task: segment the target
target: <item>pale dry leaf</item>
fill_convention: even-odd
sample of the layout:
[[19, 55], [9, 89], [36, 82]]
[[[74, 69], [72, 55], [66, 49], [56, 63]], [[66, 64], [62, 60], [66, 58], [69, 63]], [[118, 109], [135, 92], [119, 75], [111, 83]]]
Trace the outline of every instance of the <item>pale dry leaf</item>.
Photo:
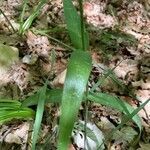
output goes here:
[[30, 75], [30, 74], [27, 69], [27, 66], [23, 64], [17, 64], [13, 66], [12, 69], [9, 74], [9, 78], [11, 82], [16, 84], [19, 88], [21, 91], [22, 91], [27, 88], [28, 82]]
[[16, 7], [14, 8], [21, 6], [23, 2], [23, 0], [7, 0], [7, 3], [9, 7]]
[[72, 145], [74, 144], [70, 144], [68, 150], [76, 150], [74, 146]]
[[[139, 72], [138, 71], [137, 62], [135, 60], [129, 59], [127, 59], [123, 61], [114, 69], [114, 73], [118, 76], [117, 77], [124, 79], [126, 78], [129, 73], [135, 75]], [[115, 67], [114, 64], [110, 64], [110, 67], [113, 68]]]
[[142, 88], [142, 90], [149, 90], [150, 88], [150, 82], [149, 81], [145, 82], [141, 79], [142, 80], [138, 81], [132, 82], [133, 87], [137, 88], [138, 87]]
[[21, 139], [17, 136], [19, 135], [15, 135], [14, 133], [10, 133], [6, 136], [5, 141], [7, 143], [12, 143], [21, 144]]
[[[14, 15], [15, 17], [18, 12], [17, 13], [16, 8], [19, 8], [22, 4], [23, 0], [8, 0], [6, 1], [2, 1], [1, 6], [0, 4], [0, 9], [4, 12], [5, 16], [3, 14], [0, 14], [0, 31], [1, 29], [7, 33], [8, 32], [9, 34], [11, 29], [12, 31], [12, 28], [9, 23], [10, 22], [15, 30], [18, 30], [20, 25], [14, 20]], [[7, 21], [5, 15], [6, 17], [7, 15], [7, 19], [9, 20], [9, 22]]]
[[47, 37], [45, 36], [36, 35], [30, 31], [28, 31], [27, 36], [27, 43], [29, 47], [29, 52], [31, 52], [37, 54], [37, 55], [42, 57], [49, 58], [49, 54], [51, 47]]
[[28, 134], [29, 128], [29, 123], [26, 122], [21, 125], [16, 128], [18, 129], [13, 129], [12, 132], [7, 135], [4, 140], [6, 143], [11, 143], [22, 144], [27, 143]]
[[91, 122], [87, 122], [86, 126], [87, 130], [86, 141], [85, 143], [85, 138], [84, 133], [82, 129], [82, 126], [86, 123], [83, 121], [79, 120], [79, 124], [75, 127], [77, 128], [73, 130], [72, 135], [75, 145], [77, 145], [78, 148], [83, 149], [89, 150], [92, 149], [92, 150], [97, 149], [97, 147], [101, 145], [101, 150], [105, 149], [104, 148], [103, 139], [104, 141], [104, 136], [102, 132], [95, 124]]
[[150, 148], [150, 144], [148, 142], [147, 144], [142, 142], [139, 143], [140, 146], [141, 147], [136, 150], [149, 150]]
[[0, 53], [4, 53], [3, 52], [4, 49], [6, 53], [7, 51], [6, 55], [5, 53], [3, 54], [1, 54], [0, 59], [0, 86], [6, 85], [9, 81], [10, 83], [10, 77], [9, 79], [10, 72], [12, 69], [12, 67], [16, 65], [19, 61], [19, 50], [17, 48], [13, 47], [3, 47], [3, 45], [1, 45], [0, 49]]
[[112, 124], [114, 123], [112, 123], [105, 117], [101, 116], [100, 120], [101, 118], [101, 120], [98, 124], [98, 126], [104, 130], [105, 131], [110, 132], [108, 131], [112, 132], [110, 131], [116, 127]]
[[[146, 102], [146, 99], [147, 101], [150, 97], [150, 90], [138, 90], [136, 93], [137, 96], [142, 103]], [[140, 116], [146, 119], [150, 119], [150, 102], [144, 107], [145, 111], [143, 110], [142, 109], [139, 113]]]
[[62, 72], [54, 79], [53, 84], [55, 86], [63, 86], [65, 81], [67, 70], [68, 69], [66, 69]]
[[5, 125], [1, 125], [0, 132], [0, 142], [3, 142], [5, 135], [7, 135], [10, 131], [11, 130], [10, 127], [9, 127]]
[[104, 9], [106, 6], [106, 4], [104, 3], [100, 5], [100, 4], [91, 3], [89, 2], [85, 2], [83, 5], [84, 15], [86, 16], [86, 20], [87, 22], [95, 27], [97, 27], [101, 29], [106, 28], [113, 27], [116, 23], [113, 17], [109, 15], [105, 15], [107, 14], [103, 13]]

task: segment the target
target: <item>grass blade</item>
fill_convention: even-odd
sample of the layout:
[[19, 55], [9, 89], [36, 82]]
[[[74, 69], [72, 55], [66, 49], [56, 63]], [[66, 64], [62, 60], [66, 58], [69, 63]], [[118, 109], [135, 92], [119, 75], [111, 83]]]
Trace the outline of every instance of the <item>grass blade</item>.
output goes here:
[[44, 106], [46, 97], [47, 81], [44, 86], [43, 86], [39, 92], [38, 104], [37, 107], [36, 115], [35, 119], [33, 132], [32, 135], [32, 150], [35, 150], [36, 146], [37, 138], [38, 140], [38, 135], [40, 128], [42, 120], [44, 110]]
[[[128, 115], [134, 111], [134, 108], [127, 103], [123, 101], [116, 97], [112, 96], [108, 94], [102, 93], [90, 93], [87, 98], [92, 101], [97, 102], [95, 103], [99, 103], [103, 105], [111, 107], [120, 111]], [[141, 131], [141, 120], [139, 116], [137, 115], [135, 115], [132, 119], [137, 125]], [[122, 103], [124, 104], [119, 104]]]
[[[136, 116], [134, 115], [138, 115], [137, 114], [140, 110], [144, 108], [144, 107], [150, 100], [149, 98], [147, 101], [146, 101], [137, 108], [134, 110], [129, 114], [125, 115], [122, 119], [121, 125], [120, 123], [108, 136], [107, 139], [111, 137], [116, 131], [123, 127], [124, 123], [125, 124], [132, 119], [134, 119], [132, 118]], [[132, 146], [136, 145], [138, 142], [140, 138], [142, 129], [141, 122], [138, 124], [137, 124], [139, 128], [140, 132], [138, 137], [136, 138], [132, 144]]]
[[[41, 0], [40, 2], [33, 13], [29, 16], [27, 20], [21, 25], [20, 24], [19, 33], [22, 34], [26, 31], [26, 30], [30, 28], [31, 25], [34, 20], [39, 14], [41, 9], [44, 5], [46, 2], [46, 0]], [[23, 16], [22, 17], [23, 19]]]
[[9, 108], [18, 108], [22, 105], [21, 104], [19, 101], [15, 100], [4, 99], [0, 99], [0, 108], [6, 107]]

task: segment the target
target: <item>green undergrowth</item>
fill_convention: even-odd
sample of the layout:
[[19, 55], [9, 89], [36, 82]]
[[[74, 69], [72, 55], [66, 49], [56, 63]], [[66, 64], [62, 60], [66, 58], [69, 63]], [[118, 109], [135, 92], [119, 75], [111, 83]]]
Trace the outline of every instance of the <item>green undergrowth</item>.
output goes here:
[[116, 52], [120, 50], [118, 49], [125, 49], [127, 45], [128, 46], [136, 46], [137, 42], [137, 41], [134, 36], [125, 33], [116, 28], [117, 29], [109, 30], [111, 29], [104, 31], [102, 31], [100, 35], [100, 39], [99, 42], [100, 40], [99, 44], [102, 50], [106, 52]]
[[[78, 13], [71, 0], [63, 0], [64, 14], [68, 32], [71, 41], [73, 46], [72, 53], [68, 63], [67, 70], [67, 74], [65, 80], [63, 89], [49, 89], [47, 85], [48, 85], [48, 78], [43, 87], [42, 87], [33, 95], [29, 97], [22, 102], [17, 101], [13, 100], [3, 99], [0, 100], [0, 124], [3, 124], [13, 119], [22, 119], [24, 120], [29, 118], [34, 120], [34, 125], [32, 135], [32, 150], [35, 150], [42, 121], [44, 109], [44, 105], [47, 103], [55, 103], [59, 104], [61, 112], [59, 126], [59, 131], [57, 143], [57, 150], [67, 150], [70, 140], [75, 121], [77, 120], [80, 107], [82, 103], [86, 103], [89, 101], [101, 104], [106, 106], [111, 107], [123, 113], [121, 124], [118, 125], [110, 134], [110, 138], [116, 131], [124, 126], [128, 122], [132, 120], [136, 125], [138, 127], [139, 133], [135, 141], [135, 145], [137, 143], [140, 137], [142, 130], [141, 118], [137, 114], [150, 100], [148, 100], [136, 109], [135, 109], [126, 102], [119, 98], [107, 93], [95, 92], [96, 87], [100, 85], [101, 81], [100, 81], [89, 91], [87, 87], [88, 80], [92, 69], [92, 60], [91, 56], [89, 52], [89, 37], [87, 32], [85, 26], [83, 19], [82, 0], [78, 0], [79, 6], [79, 13]], [[101, 45], [104, 51], [110, 49], [116, 49], [122, 45], [126, 46], [131, 44], [136, 41], [131, 37], [127, 35], [117, 31], [108, 31], [102, 33], [100, 39]], [[38, 5], [35, 10], [33, 10], [32, 14], [28, 17], [26, 21], [22, 20], [27, 1], [24, 2], [23, 10], [21, 16], [21, 25], [19, 30], [19, 34], [24, 34], [31, 26], [34, 20], [39, 14], [41, 9], [46, 2], [47, 1], [43, 0]], [[114, 82], [117, 82], [120, 87], [125, 88], [123, 84], [119, 82], [113, 74], [113, 70], [108, 70], [103, 80], [104, 81], [107, 76], [111, 77]], [[36, 111], [31, 110], [33, 104], [37, 106]]]

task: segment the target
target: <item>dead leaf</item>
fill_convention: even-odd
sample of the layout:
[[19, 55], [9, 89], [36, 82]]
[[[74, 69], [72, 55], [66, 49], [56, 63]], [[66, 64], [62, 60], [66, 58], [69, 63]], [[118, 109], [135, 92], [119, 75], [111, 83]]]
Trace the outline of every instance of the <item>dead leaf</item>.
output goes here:
[[150, 144], [146, 144], [141, 142], [139, 144], [141, 148], [136, 149], [138, 150], [150, 150]]
[[27, 143], [28, 132], [29, 128], [29, 123], [26, 122], [21, 125], [16, 128], [18, 129], [13, 129], [12, 132], [7, 135], [4, 140], [6, 143], [13, 143], [20, 144]]
[[67, 69], [66, 69], [58, 75], [54, 80], [52, 84], [57, 87], [59, 86], [63, 86], [65, 79], [67, 71]]
[[[142, 103], [143, 103], [150, 98], [150, 90], [138, 90], [136, 93], [137, 96]], [[139, 113], [140, 117], [142, 117], [146, 119], [150, 119], [150, 102], [144, 107], [145, 111], [143, 110], [142, 109]]]

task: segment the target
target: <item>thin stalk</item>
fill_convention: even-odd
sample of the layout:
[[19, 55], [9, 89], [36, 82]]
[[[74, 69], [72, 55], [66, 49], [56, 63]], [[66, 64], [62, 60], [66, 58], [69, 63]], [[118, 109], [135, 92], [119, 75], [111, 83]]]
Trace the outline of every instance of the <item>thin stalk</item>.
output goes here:
[[[120, 65], [120, 63], [123, 63], [121, 62], [125, 60], [121, 60], [117, 65], [110, 70], [106, 72], [108, 73], [104, 74], [105, 75], [96, 82], [98, 83], [95, 83], [95, 86], [94, 84], [90, 91], [91, 92], [95, 92], [93, 91], [97, 89], [95, 88], [99, 88], [98, 87], [103, 85], [101, 84], [104, 84], [106, 78], [107, 80], [107, 76], [108, 78], [112, 72], [116, 69], [116, 67]], [[102, 68], [105, 72], [106, 70], [105, 71], [102, 67], [101, 70]]]
[[25, 0], [24, 3], [21, 15], [20, 16], [20, 20], [21, 26], [23, 24], [23, 20], [25, 13], [26, 8], [27, 6], [28, 0]]
[[72, 47], [64, 43], [57, 39], [52, 37], [47, 34], [42, 32], [43, 31], [33, 30], [34, 33], [39, 34], [46, 36], [50, 39], [58, 43], [72, 51], [76, 50]]
[[13, 26], [3, 11], [0, 9], [0, 11], [3, 15], [8, 23], [11, 27], [14, 33], [16, 32]]
[[[85, 147], [87, 139], [87, 127], [88, 113], [88, 101], [86, 98], [85, 104], [85, 108], [84, 106], [85, 111], [85, 115], [84, 118], [85, 122], [84, 127], [84, 138], [85, 136], [84, 141], [84, 149], [87, 149]], [[86, 94], [85, 92], [87, 98], [88, 94], [88, 84], [86, 87]]]
[[82, 49], [85, 50], [85, 45], [84, 40], [85, 42], [84, 31], [84, 24], [83, 11], [83, 0], [78, 0], [80, 13], [81, 29], [81, 34], [82, 38], [81, 36], [82, 40]]

